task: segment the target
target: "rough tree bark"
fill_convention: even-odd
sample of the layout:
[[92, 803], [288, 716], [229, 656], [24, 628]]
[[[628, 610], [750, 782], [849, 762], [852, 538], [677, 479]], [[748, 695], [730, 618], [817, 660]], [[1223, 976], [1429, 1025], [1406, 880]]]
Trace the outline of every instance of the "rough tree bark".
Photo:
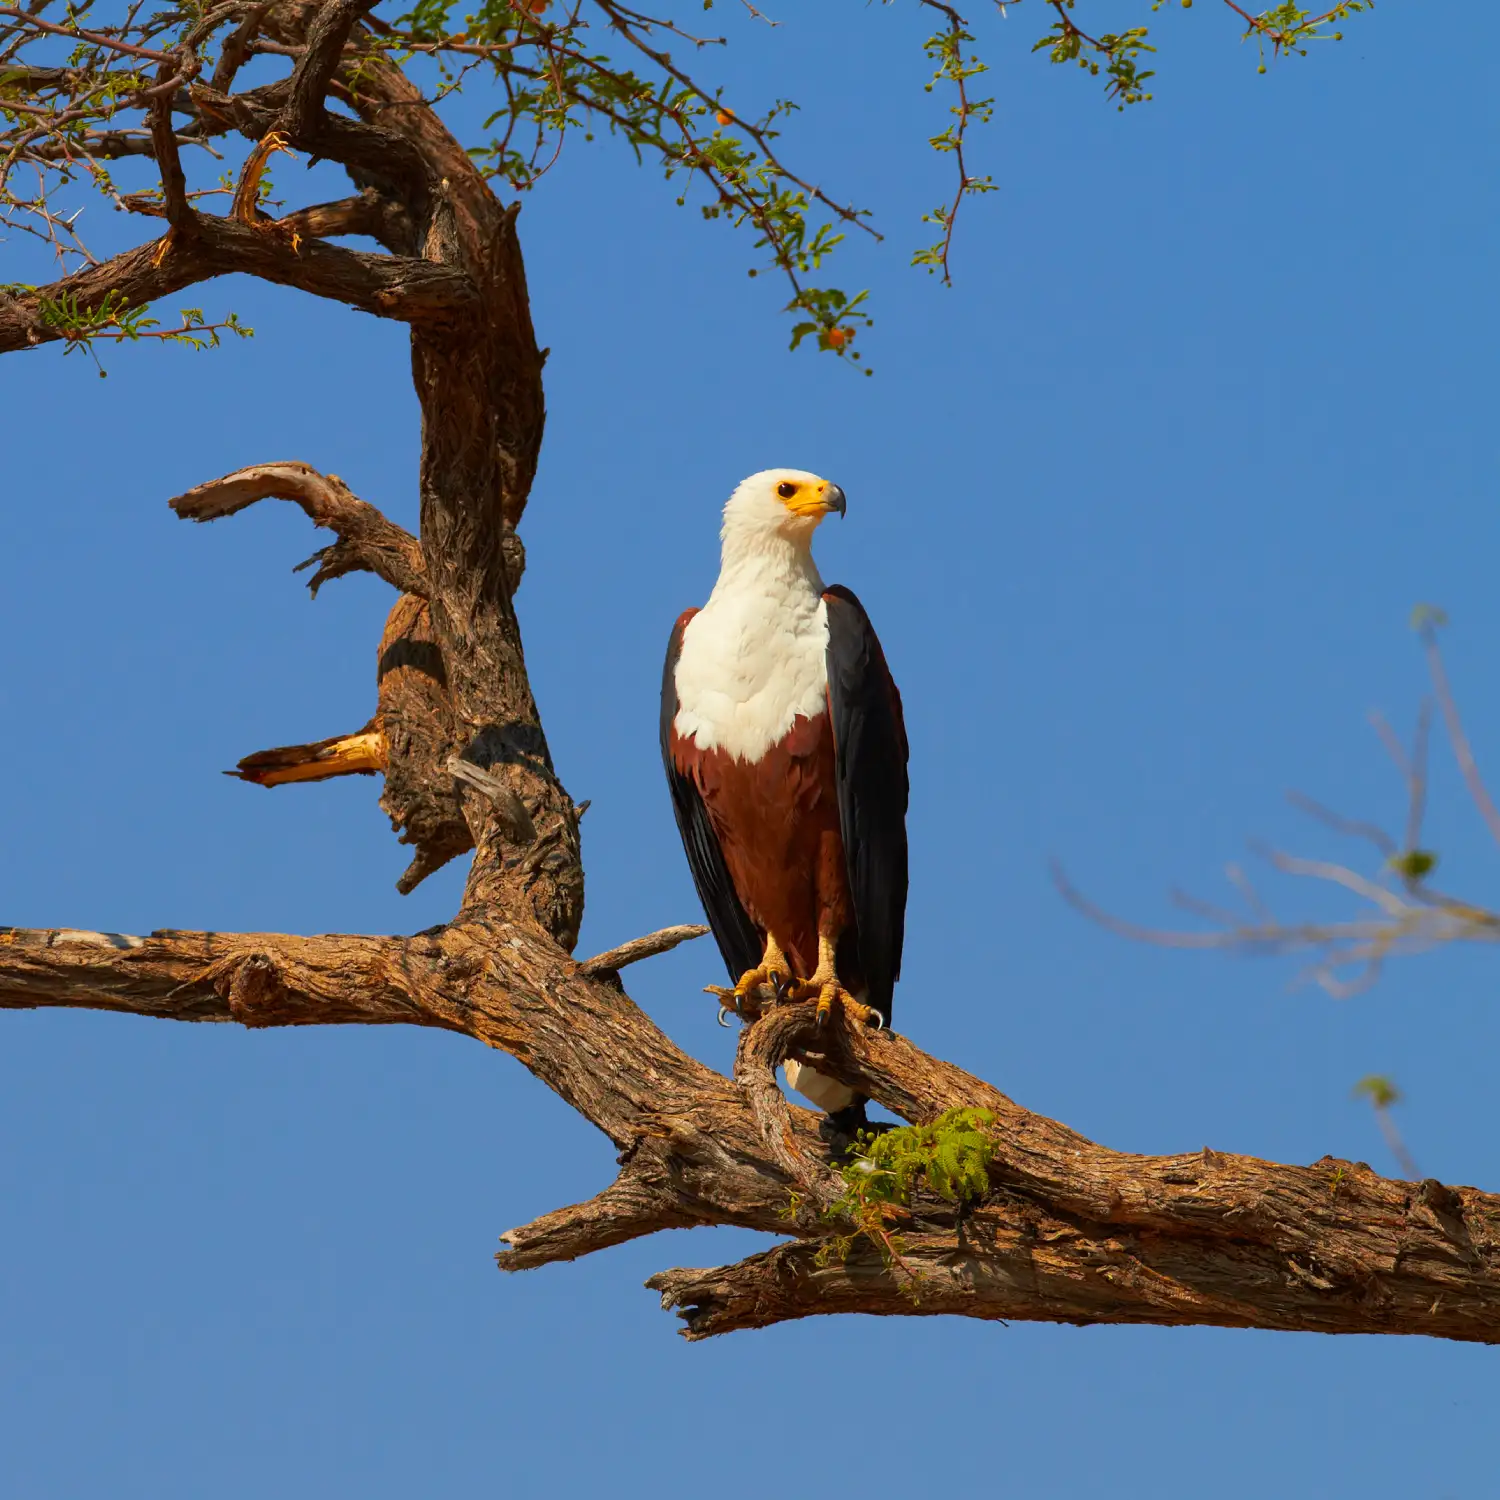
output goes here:
[[[775, 1006], [742, 1032], [732, 1078], [687, 1057], [627, 997], [619, 970], [703, 929], [673, 928], [580, 963], [572, 958], [584, 899], [577, 808], [556, 778], [528, 680], [512, 599], [525, 560], [517, 537], [542, 439], [545, 403], [515, 220], [402, 71], [378, 58], [351, 67], [370, 0], [282, 0], [250, 7], [208, 83], [182, 58], [183, 85], [153, 112], [151, 147], [163, 171], [165, 236], [35, 293], [0, 293], [0, 353], [60, 337], [43, 308], [66, 293], [91, 308], [116, 291], [139, 304], [209, 277], [241, 270], [408, 323], [423, 424], [419, 540], [307, 464], [268, 463], [204, 485], [173, 502], [182, 517], [205, 522], [278, 496], [296, 502], [336, 540], [314, 556], [313, 587], [355, 569], [376, 572], [400, 593], [380, 643], [375, 712], [346, 768], [383, 772], [383, 806], [416, 854], [401, 889], [471, 847], [475, 852], [460, 911], [444, 927], [410, 937], [0, 930], [0, 1009], [63, 1005], [250, 1026], [407, 1023], [456, 1030], [514, 1056], [614, 1142], [620, 1172], [596, 1197], [507, 1232], [497, 1260], [508, 1271], [540, 1266], [668, 1228], [730, 1223], [782, 1236], [784, 1243], [730, 1267], [664, 1272], [650, 1282], [695, 1338], [822, 1313], [953, 1314], [982, 1318], [1400, 1333], [1500, 1343], [1500, 1197], [1434, 1182], [1400, 1183], [1330, 1157], [1300, 1168], [1210, 1151], [1153, 1158], [1113, 1152], [1018, 1106], [989, 1085], [887, 1033], [813, 1026], [809, 1006]], [[915, 1123], [962, 1105], [990, 1109], [995, 1147], [988, 1194], [958, 1217], [951, 1204], [918, 1195], [904, 1219], [899, 1264], [858, 1238], [841, 1257], [827, 1209], [842, 1188], [814, 1114], [787, 1103], [774, 1072], [788, 1056], [807, 1059]], [[256, 210], [253, 175], [281, 143], [344, 165], [357, 195], [269, 220]], [[233, 132], [258, 143], [229, 216], [209, 217], [185, 196], [177, 140]], [[235, 74], [261, 37], [297, 59], [290, 79], [235, 94]], [[355, 252], [325, 242], [350, 233], [374, 236], [387, 254]]]

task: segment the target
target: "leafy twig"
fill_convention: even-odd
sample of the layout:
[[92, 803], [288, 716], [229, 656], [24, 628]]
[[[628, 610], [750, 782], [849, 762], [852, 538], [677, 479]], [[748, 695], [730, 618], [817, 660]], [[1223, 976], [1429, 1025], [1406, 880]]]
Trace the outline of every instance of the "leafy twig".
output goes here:
[[[1404, 835], [1400, 842], [1372, 821], [1348, 818], [1301, 794], [1291, 794], [1294, 805], [1333, 832], [1371, 844], [1381, 861], [1372, 875], [1335, 861], [1305, 858], [1276, 850], [1257, 851], [1278, 872], [1338, 886], [1366, 903], [1370, 914], [1345, 921], [1283, 921], [1276, 918], [1237, 865], [1228, 873], [1246, 907], [1243, 912], [1221, 909], [1191, 897], [1174, 898], [1217, 931], [1183, 931], [1148, 927], [1119, 918], [1085, 897], [1056, 865], [1053, 878], [1063, 898], [1091, 920], [1120, 935], [1159, 946], [1271, 954], [1310, 951], [1317, 956], [1307, 975], [1338, 999], [1364, 990], [1377, 980], [1387, 960], [1455, 942], [1500, 943], [1500, 911], [1453, 896], [1433, 885], [1439, 854], [1422, 846], [1422, 828], [1427, 802], [1427, 751], [1431, 713], [1424, 703], [1409, 754], [1381, 717], [1374, 724], [1404, 781], [1407, 801]], [[1437, 644], [1436, 629], [1444, 622], [1441, 612], [1423, 608], [1413, 617], [1428, 658], [1438, 708], [1469, 793], [1494, 837], [1500, 842], [1500, 815], [1488, 794], [1463, 728]]]
[[1391, 1078], [1381, 1075], [1368, 1075], [1354, 1086], [1353, 1096], [1368, 1098], [1374, 1111], [1378, 1125], [1389, 1148], [1409, 1181], [1418, 1181], [1421, 1175], [1390, 1112], [1392, 1107], [1403, 1098]]
[[76, 294], [66, 294], [58, 299], [38, 298], [38, 311], [43, 324], [57, 331], [64, 342], [64, 354], [82, 350], [93, 359], [102, 377], [106, 372], [99, 363], [94, 345], [99, 342], [115, 342], [155, 340], [201, 350], [220, 345], [222, 334], [228, 333], [244, 339], [253, 336], [253, 329], [241, 323], [236, 314], [230, 312], [223, 321], [208, 323], [201, 309], [183, 308], [177, 327], [165, 328], [142, 307], [131, 306], [123, 295], [112, 290], [101, 302], [91, 307], [84, 306]]
[[974, 41], [958, 11], [938, 0], [923, 0], [924, 4], [943, 13], [948, 27], [929, 38], [923, 46], [928, 58], [937, 62], [937, 70], [926, 87], [929, 93], [939, 80], [953, 83], [958, 100], [951, 110], [956, 122], [928, 142], [936, 152], [953, 154], [957, 168], [958, 186], [952, 202], [923, 216], [923, 222], [937, 224], [942, 236], [938, 243], [915, 252], [912, 264], [926, 266], [931, 273], [940, 272], [945, 285], [952, 285], [949, 256], [956, 218], [965, 195], [996, 191], [991, 176], [974, 177], [969, 174], [964, 153], [967, 132], [970, 122], [989, 123], [993, 115], [994, 98], [969, 99], [968, 81], [989, 69], [974, 53], [965, 58], [963, 48]]
[[921, 1276], [904, 1257], [902, 1240], [890, 1227], [908, 1218], [913, 1194], [921, 1188], [960, 1208], [983, 1198], [989, 1189], [988, 1169], [995, 1150], [985, 1129], [995, 1121], [992, 1112], [981, 1109], [952, 1109], [927, 1125], [903, 1127], [878, 1133], [861, 1131], [852, 1152], [840, 1169], [846, 1189], [822, 1214], [827, 1223], [843, 1226], [827, 1240], [820, 1254], [823, 1260], [847, 1258], [855, 1238], [862, 1236], [878, 1249], [887, 1264], [905, 1273], [912, 1298], [919, 1301]]

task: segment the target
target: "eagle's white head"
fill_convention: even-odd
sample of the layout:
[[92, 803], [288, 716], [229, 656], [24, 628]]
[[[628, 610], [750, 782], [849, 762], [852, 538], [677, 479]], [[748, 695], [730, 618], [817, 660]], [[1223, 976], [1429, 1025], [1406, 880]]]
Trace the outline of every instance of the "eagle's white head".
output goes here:
[[765, 470], [741, 481], [724, 507], [721, 535], [728, 553], [731, 547], [751, 549], [789, 543], [805, 550], [810, 546], [812, 535], [826, 514], [835, 512], [842, 516], [846, 510], [845, 494], [838, 486], [808, 471], [779, 468]]

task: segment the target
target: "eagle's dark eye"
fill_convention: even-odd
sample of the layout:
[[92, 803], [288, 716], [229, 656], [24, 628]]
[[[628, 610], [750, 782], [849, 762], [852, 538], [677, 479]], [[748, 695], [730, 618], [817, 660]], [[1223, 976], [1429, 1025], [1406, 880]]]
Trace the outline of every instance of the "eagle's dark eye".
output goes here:
[[798, 490], [798, 485], [792, 482], [783, 482], [777, 485], [777, 495], [783, 499], [789, 499], [795, 496]]

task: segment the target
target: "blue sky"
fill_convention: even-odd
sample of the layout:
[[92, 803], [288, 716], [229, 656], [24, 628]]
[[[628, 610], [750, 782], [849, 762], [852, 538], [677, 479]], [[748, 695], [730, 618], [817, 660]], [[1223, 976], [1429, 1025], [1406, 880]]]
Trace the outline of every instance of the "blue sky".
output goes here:
[[[572, 794], [589, 798], [587, 951], [696, 914], [655, 755], [655, 695], [667, 629], [713, 581], [718, 505], [742, 474], [777, 463], [813, 468], [844, 486], [850, 515], [819, 538], [824, 575], [855, 587], [874, 616], [906, 698], [913, 743], [913, 887], [898, 1027], [1024, 1102], [1120, 1149], [1231, 1149], [1301, 1163], [1331, 1152], [1395, 1169], [1353, 1082], [1386, 1071], [1408, 1095], [1397, 1116], [1422, 1170], [1454, 1183], [1500, 1183], [1491, 1105], [1500, 1020], [1487, 952], [1429, 955], [1346, 1003], [1294, 983], [1295, 966], [1135, 947], [1080, 920], [1048, 883], [1051, 856], [1112, 908], [1163, 921], [1174, 883], [1211, 895], [1249, 837], [1364, 859], [1284, 806], [1287, 787], [1398, 824], [1402, 791], [1365, 719], [1377, 707], [1408, 725], [1424, 689], [1410, 606], [1445, 605], [1449, 659], [1476, 746], [1500, 781], [1493, 554], [1496, 146], [1483, 70], [1455, 59], [1450, 33], [1389, 6], [1344, 26], [1348, 40], [1259, 74], [1220, 7], [1163, 10], [1155, 102], [1118, 116], [1094, 82], [1027, 56], [1045, 21], [1025, 4], [983, 27], [998, 113], [974, 149], [1001, 191], [965, 208], [952, 291], [905, 267], [921, 213], [949, 192], [914, 10], [826, 1], [768, 31], [716, 9], [740, 44], [720, 65], [741, 96], [798, 98], [787, 150], [831, 190], [877, 209], [885, 244], [853, 247], [836, 281], [874, 289], [873, 378], [786, 348], [777, 287], [745, 279], [748, 245], [700, 219], [611, 145], [571, 150], [521, 215], [551, 418], [525, 534], [532, 560], [517, 605], [554, 757]], [[1197, 1496], [1453, 1496], [1492, 1488], [1493, 1355], [1427, 1341], [893, 1320], [820, 1320], [688, 1347], [640, 1283], [655, 1269], [738, 1258], [755, 1237], [723, 1230], [660, 1237], [542, 1272], [503, 1278], [490, 1261], [502, 1229], [599, 1189], [613, 1172], [608, 1144], [512, 1061], [458, 1037], [392, 1028], [254, 1033], [60, 1012], [0, 1015], [0, 1467], [6, 1492], [31, 1497], [575, 1494], [750, 1496], [817, 1483]], [[461, 870], [397, 897], [403, 863], [366, 779], [268, 794], [217, 774], [251, 749], [356, 728], [369, 715], [385, 586], [347, 578], [311, 603], [289, 569], [319, 543], [298, 513], [270, 505], [206, 529], [175, 522], [167, 497], [246, 462], [295, 456], [337, 473], [399, 520], [414, 523], [417, 420], [401, 329], [277, 289], [231, 280], [176, 300], [240, 312], [258, 335], [209, 355], [148, 348], [110, 353], [108, 380], [54, 348], [0, 361], [8, 534], [0, 765], [9, 794], [0, 912], [15, 925], [411, 932], [453, 911]], [[727, 1067], [730, 1043], [700, 991], [718, 960], [700, 944], [631, 971], [630, 990], [682, 1046]], [[1450, 885], [1493, 901], [1497, 857], [1439, 754], [1430, 835]], [[7, 281], [46, 275], [14, 241], [1, 248]], [[1268, 881], [1289, 915], [1328, 903]], [[1485, 57], [1496, 23], [1478, 17], [1462, 45]], [[277, 186], [302, 202], [301, 167], [278, 166]], [[132, 229], [93, 209], [100, 245]]]

